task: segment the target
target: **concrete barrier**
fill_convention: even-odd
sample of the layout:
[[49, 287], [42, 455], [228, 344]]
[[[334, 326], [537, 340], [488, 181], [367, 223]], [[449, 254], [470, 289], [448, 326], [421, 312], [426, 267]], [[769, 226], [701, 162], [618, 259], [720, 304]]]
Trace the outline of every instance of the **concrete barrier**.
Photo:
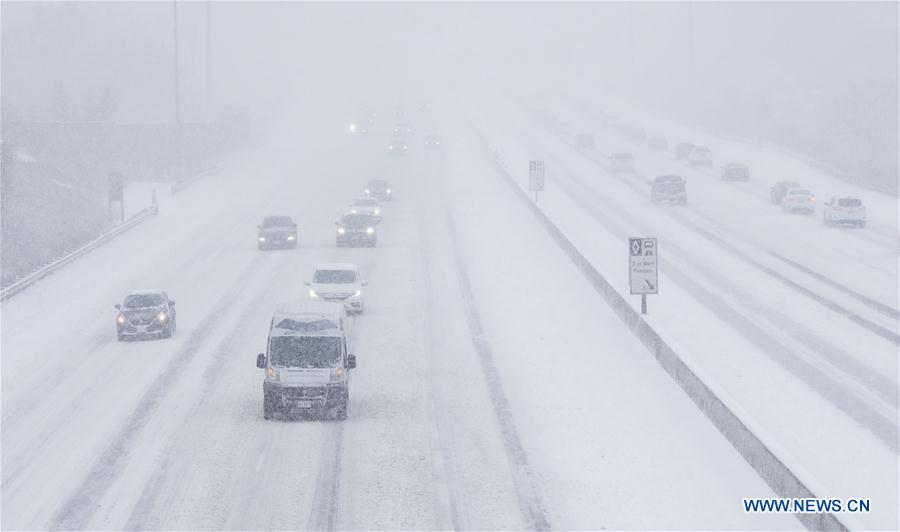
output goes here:
[[132, 215], [128, 220], [115, 226], [83, 246], [45, 265], [0, 289], [0, 302], [24, 290], [39, 280], [44, 278], [110, 240], [158, 213], [158, 205], [154, 204]]

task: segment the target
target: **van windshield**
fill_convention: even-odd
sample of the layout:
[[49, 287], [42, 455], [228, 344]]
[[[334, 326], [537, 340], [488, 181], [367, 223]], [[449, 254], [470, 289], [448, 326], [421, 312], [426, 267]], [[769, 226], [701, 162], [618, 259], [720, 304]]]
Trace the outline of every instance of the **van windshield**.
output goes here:
[[345, 284], [354, 283], [357, 281], [356, 272], [352, 270], [316, 270], [314, 277], [314, 282], [325, 284]]
[[339, 365], [341, 353], [341, 339], [337, 337], [297, 336], [276, 336], [271, 338], [269, 358], [271, 366], [287, 367], [318, 368], [335, 367]]
[[858, 207], [862, 205], [861, 200], [854, 198], [844, 198], [838, 200], [838, 204], [843, 207]]

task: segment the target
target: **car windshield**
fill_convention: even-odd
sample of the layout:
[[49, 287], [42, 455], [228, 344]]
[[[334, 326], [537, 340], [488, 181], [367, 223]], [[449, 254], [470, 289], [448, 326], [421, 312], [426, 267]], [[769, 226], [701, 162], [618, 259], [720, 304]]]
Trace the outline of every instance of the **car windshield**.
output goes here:
[[372, 189], [384, 189], [389, 187], [388, 182], [383, 180], [374, 180], [367, 183], [367, 188]]
[[276, 336], [271, 338], [269, 355], [270, 365], [282, 367], [317, 368], [327, 368], [339, 366], [341, 354], [341, 339], [337, 337], [299, 336]]
[[800, 189], [793, 189], [788, 192], [789, 195], [805, 195], [807, 196], [811, 194], [808, 190]]
[[290, 226], [294, 224], [291, 218], [287, 216], [272, 216], [264, 219], [262, 223], [262, 227], [277, 227]]
[[357, 280], [357, 276], [355, 270], [317, 270], [314, 276], [314, 282], [325, 284], [346, 284], [355, 283]]
[[353, 205], [356, 206], [377, 206], [378, 204], [377, 200], [371, 199], [358, 199], [354, 201]]
[[838, 205], [844, 207], [858, 207], [862, 205], [861, 199], [853, 198], [843, 198], [838, 200]]
[[154, 307], [162, 305], [164, 301], [164, 299], [161, 294], [133, 294], [126, 297], [123, 305], [127, 308], [141, 308]]
[[674, 194], [684, 191], [685, 186], [681, 183], [664, 183], [657, 185], [657, 190], [664, 193]]
[[375, 225], [375, 222], [371, 216], [360, 214], [352, 214], [348, 215], [344, 215], [341, 220], [341, 225], [351, 228], [361, 228]]

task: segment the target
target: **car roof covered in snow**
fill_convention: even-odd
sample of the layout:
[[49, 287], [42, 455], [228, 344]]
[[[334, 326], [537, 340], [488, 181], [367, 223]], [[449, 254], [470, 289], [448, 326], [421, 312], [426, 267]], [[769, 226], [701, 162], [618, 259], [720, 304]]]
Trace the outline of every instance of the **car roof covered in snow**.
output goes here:
[[348, 270], [357, 271], [358, 267], [354, 264], [350, 263], [320, 263], [316, 265], [316, 270]]
[[274, 313], [271, 326], [270, 336], [292, 336], [296, 335], [307, 336], [342, 336], [344, 332], [341, 325], [341, 320], [346, 314], [343, 304], [330, 302], [293, 302], [280, 305]]

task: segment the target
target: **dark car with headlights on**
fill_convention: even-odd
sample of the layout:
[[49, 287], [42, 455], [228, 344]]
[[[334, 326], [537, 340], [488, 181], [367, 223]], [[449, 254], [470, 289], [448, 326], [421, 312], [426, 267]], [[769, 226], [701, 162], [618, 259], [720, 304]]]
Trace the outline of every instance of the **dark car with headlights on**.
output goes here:
[[170, 338], [176, 330], [176, 321], [175, 302], [169, 298], [163, 290], [144, 290], [134, 292], [126, 296], [122, 304], [116, 304], [115, 308], [119, 311], [116, 320], [117, 337], [119, 341], [143, 338]]
[[387, 180], [377, 179], [367, 181], [364, 191], [367, 197], [369, 197], [384, 201], [392, 201], [392, 190], [390, 184]]
[[297, 247], [298, 243], [298, 227], [289, 216], [267, 216], [258, 227], [258, 246], [260, 250], [276, 248]]
[[439, 150], [441, 147], [441, 143], [440, 136], [436, 134], [430, 134], [424, 137], [424, 149], [431, 150]]
[[377, 218], [371, 215], [347, 213], [342, 216], [336, 223], [336, 243], [338, 247], [369, 246], [374, 247], [377, 242], [377, 231], [376, 227], [378, 222]]
[[408, 145], [404, 142], [400, 140], [394, 140], [387, 147], [389, 155], [394, 156], [406, 156], [408, 153]]

